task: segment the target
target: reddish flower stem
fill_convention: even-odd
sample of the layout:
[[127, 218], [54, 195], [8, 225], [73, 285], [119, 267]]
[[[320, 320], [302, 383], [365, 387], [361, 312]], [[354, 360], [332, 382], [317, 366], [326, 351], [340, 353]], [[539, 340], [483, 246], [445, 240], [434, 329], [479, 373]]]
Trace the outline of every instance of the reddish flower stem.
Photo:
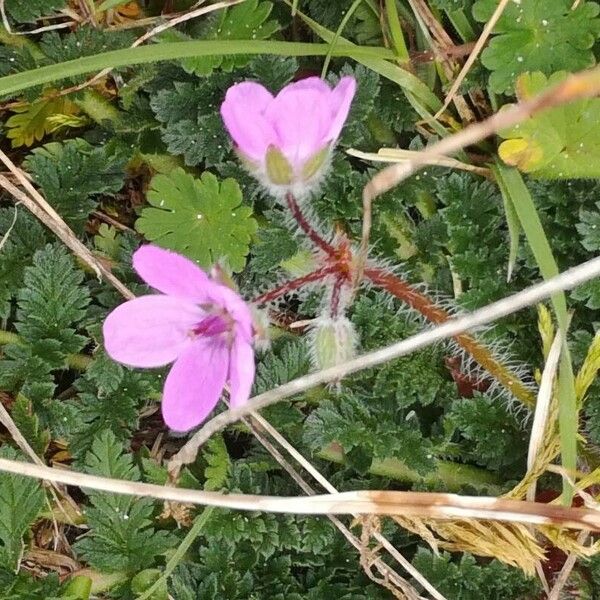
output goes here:
[[328, 266], [317, 270], [299, 278], [286, 282], [280, 286], [261, 295], [255, 298], [252, 302], [256, 304], [263, 304], [274, 300], [290, 292], [300, 288], [310, 283], [324, 279], [329, 275], [335, 273], [338, 269], [334, 266]]
[[[531, 409], [535, 406], [535, 396], [511, 369], [502, 364], [485, 345], [469, 334], [463, 333], [454, 337], [455, 341], [484, 369], [524, 404]], [[430, 321], [436, 324], [440, 324], [453, 318], [448, 312], [441, 308], [432, 300], [390, 272], [376, 268], [366, 268], [364, 273], [374, 284], [388, 292], [422, 314]]]
[[291, 193], [286, 193], [286, 201], [289, 209], [297, 223], [307, 236], [313, 243], [316, 246], [329, 256], [335, 256], [335, 248], [323, 239], [312, 227], [307, 221], [298, 204], [295, 198]]
[[347, 277], [342, 276], [338, 276], [335, 281], [332, 291], [331, 300], [330, 315], [332, 318], [338, 316], [341, 290]]

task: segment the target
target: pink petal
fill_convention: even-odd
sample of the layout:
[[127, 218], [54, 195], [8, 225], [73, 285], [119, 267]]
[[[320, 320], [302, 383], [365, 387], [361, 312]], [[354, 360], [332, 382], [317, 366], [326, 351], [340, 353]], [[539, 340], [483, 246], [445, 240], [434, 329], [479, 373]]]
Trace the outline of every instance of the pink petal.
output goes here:
[[224, 340], [216, 338], [199, 338], [182, 353], [173, 366], [166, 379], [162, 398], [162, 414], [165, 422], [170, 429], [177, 431], [187, 431], [202, 422], [213, 409], [220, 398], [229, 371], [229, 351]]
[[147, 295], [128, 301], [114, 309], [105, 320], [103, 327], [104, 344], [108, 355], [116, 361], [132, 366], [141, 367], [155, 367], [167, 364], [175, 360], [191, 343], [190, 331], [205, 316], [204, 312], [191, 301], [171, 296], [157, 295]]
[[326, 97], [331, 93], [331, 88], [324, 80], [316, 76], [311, 76], [289, 84], [282, 89], [279, 93], [278, 96], [299, 90], [308, 89], [321, 93]]
[[256, 83], [247, 81], [235, 85], [229, 88], [224, 101], [221, 106], [221, 115], [225, 125], [235, 144], [245, 156], [258, 161], [263, 161], [268, 146], [274, 143], [276, 138], [272, 126], [264, 117], [264, 112], [272, 101], [273, 97], [269, 91], [261, 85]]
[[208, 276], [192, 261], [174, 252], [151, 245], [146, 245], [139, 248], [133, 255], [133, 266], [141, 278], [150, 286], [163, 293], [192, 299], [198, 302], [204, 297], [206, 288], [212, 284]]
[[230, 389], [230, 406], [234, 408], [245, 404], [249, 398], [254, 378], [255, 372], [254, 352], [252, 346], [240, 337], [236, 337], [232, 347], [229, 375]]
[[353, 77], [345, 76], [339, 82], [331, 93], [329, 103], [332, 119], [328, 135], [328, 141], [335, 141], [339, 136], [348, 116], [351, 104], [356, 91], [356, 81]]
[[295, 168], [301, 167], [307, 159], [323, 148], [331, 127], [331, 118], [327, 98], [319, 91], [300, 87], [300, 89], [291, 89], [285, 88], [266, 109], [265, 116], [272, 124], [277, 135], [277, 140], [275, 144], [284, 154]]

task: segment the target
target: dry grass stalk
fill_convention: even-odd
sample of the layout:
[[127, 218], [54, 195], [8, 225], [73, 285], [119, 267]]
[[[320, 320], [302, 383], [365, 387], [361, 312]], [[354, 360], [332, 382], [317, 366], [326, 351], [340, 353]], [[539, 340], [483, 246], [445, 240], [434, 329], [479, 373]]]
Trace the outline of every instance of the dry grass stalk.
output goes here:
[[409, 515], [421, 518], [448, 521], [475, 519], [531, 525], [538, 527], [553, 527], [600, 532], [600, 512], [594, 508], [569, 508], [552, 504], [535, 503], [501, 498], [461, 496], [455, 494], [365, 490], [326, 495], [317, 495], [300, 498], [239, 494], [227, 494], [180, 488], [100, 477], [78, 472], [5, 459], [0, 459], [0, 471], [113, 493], [239, 510], [262, 511], [290, 514], [345, 514], [399, 516]]
[[494, 12], [486, 24], [472, 51], [452, 85], [444, 101], [442, 108], [434, 115], [433, 119], [438, 119], [448, 107], [455, 97], [461, 85], [486, 43], [492, 31], [505, 9], [510, 0], [500, 0]]
[[[414, 159], [420, 152], [414, 151], [395, 148], [380, 148], [377, 153], [363, 152], [352, 148], [346, 151], [349, 155], [366, 160], [375, 162], [392, 163], [403, 163]], [[487, 178], [491, 178], [491, 173], [490, 169], [465, 163], [449, 157], [433, 157], [428, 161], [427, 165], [445, 167], [468, 171]]]
[[99, 278], [103, 278], [116, 288], [125, 298], [133, 298], [133, 294], [103, 265], [98, 261], [87, 247], [81, 242], [64, 221], [31, 184], [18, 168], [0, 150], [0, 160], [9, 166], [9, 169], [17, 174], [19, 181], [29, 194], [22, 191], [14, 185], [4, 176], [0, 174], [0, 187], [4, 188], [11, 196], [21, 203], [71, 249], [76, 256], [93, 269]]

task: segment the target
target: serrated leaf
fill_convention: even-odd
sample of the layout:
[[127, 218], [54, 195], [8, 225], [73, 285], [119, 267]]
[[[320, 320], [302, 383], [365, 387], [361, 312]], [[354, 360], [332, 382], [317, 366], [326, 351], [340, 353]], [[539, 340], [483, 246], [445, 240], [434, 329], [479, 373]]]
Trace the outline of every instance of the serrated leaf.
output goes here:
[[6, 122], [7, 136], [11, 141], [12, 147], [29, 146], [43, 139], [45, 135], [51, 132], [53, 127], [52, 121], [49, 121], [49, 117], [57, 115], [73, 115], [79, 112], [77, 105], [64, 97], [53, 98], [49, 97], [41, 99], [21, 107], [12, 108], [14, 113]]
[[[137, 498], [114, 494], [106, 494], [88, 490], [92, 506], [86, 510], [87, 521], [90, 528], [89, 534], [76, 542], [73, 548], [94, 567], [104, 571], [126, 571], [130, 574], [152, 566], [156, 556], [163, 553], [174, 541], [166, 531], [156, 531], [152, 526], [153, 501], [147, 498]], [[133, 464], [132, 456], [124, 452], [124, 448], [110, 431], [105, 431], [93, 441], [91, 450], [87, 456], [86, 463], [87, 471], [98, 475], [120, 479], [139, 480], [140, 474], [138, 467]]]
[[250, 207], [242, 205], [241, 191], [236, 181], [230, 178], [220, 181], [211, 173], [205, 171], [198, 180], [181, 169], [176, 169], [168, 175], [159, 174], [152, 179], [147, 198], [152, 207], [143, 209], [140, 217], [136, 223], [136, 228], [148, 239], [163, 247], [177, 251], [190, 258], [206, 269], [223, 259], [234, 272], [239, 272], [244, 268], [250, 240], [257, 228]]
[[38, 416], [33, 410], [32, 404], [27, 398], [22, 395], [18, 395], [11, 412], [11, 415], [17, 427], [38, 456], [43, 456], [50, 441], [50, 433], [48, 429], [41, 429]]
[[42, 189], [46, 198], [74, 230], [82, 231], [89, 215], [97, 205], [99, 195], [112, 195], [122, 188], [124, 181], [125, 156], [111, 152], [108, 146], [93, 146], [80, 138], [61, 142], [52, 142], [36, 149], [26, 158], [25, 167], [32, 175], [35, 181]]
[[6, 236], [1, 252], [2, 260], [0, 260], [0, 281], [4, 282], [0, 289], [0, 314], [3, 318], [7, 318], [10, 307], [10, 300], [22, 285], [24, 269], [31, 264], [31, 259], [39, 247], [43, 246], [47, 239], [47, 234], [42, 225], [27, 212], [22, 210], [18, 207], [0, 208], [0, 237]]
[[[14, 569], [21, 555], [23, 548], [23, 537], [37, 517], [44, 505], [44, 494], [37, 480], [7, 473], [1, 473], [0, 479], [0, 563], [4, 568]], [[11, 448], [6, 446], [0, 449], [0, 457], [13, 460], [18, 459], [18, 453]]]
[[[501, 131], [500, 135], [506, 140], [499, 147], [499, 154], [504, 162], [536, 177], [555, 179], [600, 177], [600, 98], [590, 98], [573, 102], [547, 110], [508, 130]], [[520, 101], [527, 100], [562, 81], [569, 75], [565, 72], [554, 73], [548, 80], [541, 72], [520, 75], [517, 84], [517, 96]]]
[[[50, 63], [60, 63], [71, 60], [76, 60], [85, 56], [89, 56], [130, 46], [135, 38], [131, 31], [123, 30], [107, 30], [89, 25], [83, 25], [66, 35], [62, 35], [54, 30], [43, 34], [39, 47]], [[64, 85], [75, 85], [85, 80], [85, 75], [64, 79]]]
[[[524, 72], [540, 71], [547, 75], [560, 70], [577, 71], [593, 65], [595, 61], [592, 47], [600, 31], [600, 21], [597, 17], [600, 11], [600, 6], [595, 2], [582, 2], [572, 11], [572, 0], [526, 0], [509, 2], [493, 31], [495, 35], [480, 57], [485, 67], [492, 71], [490, 78], [490, 86], [495, 93], [512, 93], [517, 77]], [[497, 7], [497, 0], [478, 0], [473, 7], [473, 15], [479, 22], [486, 22]]]
[[224, 487], [228, 478], [231, 465], [231, 461], [225, 444], [221, 435], [210, 439], [206, 445], [206, 450], [203, 456], [207, 463], [204, 473], [205, 478], [204, 489], [211, 491], [217, 491]]
[[90, 299], [88, 289], [82, 285], [83, 273], [75, 267], [72, 259], [62, 246], [49, 245], [35, 253], [32, 266], [25, 270], [24, 285], [18, 295], [18, 306], [16, 327], [23, 339], [33, 345], [53, 340], [58, 343], [57, 349], [63, 356], [80, 351], [87, 340], [76, 333], [76, 328], [85, 316]]
[[578, 233], [582, 236], [581, 243], [585, 249], [591, 252], [598, 252], [600, 249], [600, 202], [596, 203], [597, 211], [592, 211], [580, 210], [580, 222], [576, 226]]
[[5, 8], [7, 12], [15, 21], [24, 23], [29, 22], [33, 22], [43, 16], [47, 17], [52, 15], [56, 11], [62, 8], [66, 5], [66, 0], [28, 0], [25, 2], [22, 0], [5, 0]]
[[[278, 22], [274, 20], [267, 20], [273, 8], [273, 3], [256, 0], [245, 0], [245, 1], [222, 12], [210, 22], [208, 29], [203, 36], [206, 40], [246, 40], [253, 39], [262, 40], [267, 39], [280, 29]], [[250, 57], [242, 55], [234, 56], [227, 56], [220, 55], [214, 56], [190, 58], [182, 60], [182, 65], [187, 72], [202, 76], [209, 76], [213, 70], [219, 67], [224, 71], [228, 72], [249, 63]]]

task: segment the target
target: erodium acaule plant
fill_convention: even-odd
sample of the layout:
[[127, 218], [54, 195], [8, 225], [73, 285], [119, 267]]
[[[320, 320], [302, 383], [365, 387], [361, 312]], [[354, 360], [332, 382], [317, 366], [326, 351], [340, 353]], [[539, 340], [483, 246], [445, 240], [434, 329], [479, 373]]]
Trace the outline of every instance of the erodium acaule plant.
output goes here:
[[[322, 306], [308, 333], [314, 367], [324, 369], [352, 358], [358, 344], [357, 335], [347, 314], [357, 290], [363, 283], [380, 288], [431, 322], [439, 324], [452, 317], [449, 309], [371, 258], [358, 268], [358, 249], [345, 234], [338, 233], [326, 239], [320, 225], [311, 221], [310, 199], [327, 173], [332, 152], [347, 118], [356, 89], [354, 77], [343, 77], [334, 89], [318, 78], [312, 77], [288, 85], [275, 96], [260, 84], [248, 81], [234, 85], [228, 91], [221, 107], [221, 115], [239, 156], [246, 167], [276, 199], [287, 205], [292, 226], [308, 241], [313, 252], [314, 269], [301, 277], [285, 282], [253, 299], [253, 307], [267, 306], [293, 292], [318, 286], [324, 289]], [[120, 305], [108, 317], [104, 325], [104, 337], [108, 354], [117, 361], [134, 367], [156, 367], [174, 363], [164, 385], [162, 411], [166, 424], [174, 430], [187, 431], [202, 422], [216, 405], [226, 384], [229, 388], [231, 406], [239, 406], [248, 400], [254, 376], [254, 328], [251, 307], [232, 289], [207, 275], [188, 259], [157, 247], [144, 246], [133, 255], [134, 268], [146, 283], [161, 293], [143, 296]], [[460, 334], [453, 340], [461, 352], [480, 367], [485, 375], [527, 406], [534, 405], [532, 391], [513, 368], [508, 367], [485, 345], [469, 334]]]

